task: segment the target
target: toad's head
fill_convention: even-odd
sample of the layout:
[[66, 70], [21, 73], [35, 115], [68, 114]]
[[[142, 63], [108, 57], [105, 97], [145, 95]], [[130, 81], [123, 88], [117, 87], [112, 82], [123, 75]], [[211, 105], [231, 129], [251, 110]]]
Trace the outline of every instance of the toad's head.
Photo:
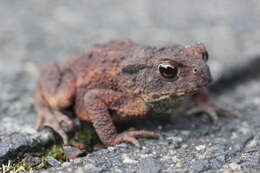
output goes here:
[[153, 55], [146, 59], [143, 64], [135, 64], [136, 69], [140, 68], [136, 75], [136, 88], [141, 91], [140, 96], [147, 102], [154, 102], [166, 98], [170, 96], [180, 97], [188, 94], [195, 93], [199, 89], [208, 86], [211, 81], [211, 76], [208, 65], [206, 63], [208, 59], [208, 52], [203, 44], [197, 44], [192, 47], [174, 46], [154, 48]]

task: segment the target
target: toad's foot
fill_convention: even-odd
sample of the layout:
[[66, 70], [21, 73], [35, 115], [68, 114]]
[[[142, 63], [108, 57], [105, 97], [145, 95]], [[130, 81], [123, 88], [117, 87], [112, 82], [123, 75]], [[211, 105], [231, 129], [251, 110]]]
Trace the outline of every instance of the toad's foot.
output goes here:
[[202, 103], [204, 104], [200, 104], [199, 106], [192, 109], [187, 112], [188, 115], [193, 115], [198, 113], [205, 112], [213, 122], [214, 123], [216, 123], [218, 120], [218, 115], [225, 115], [233, 118], [237, 116], [231, 111], [221, 107], [208, 103]]
[[122, 133], [118, 134], [114, 140], [113, 144], [115, 145], [123, 142], [128, 142], [133, 144], [137, 147], [140, 148], [141, 146], [139, 142], [136, 138], [137, 137], [142, 137], [140, 136], [147, 137], [155, 136], [155, 133], [153, 131], [139, 130], [133, 130], [131, 129]]
[[226, 109], [215, 105], [210, 102], [207, 92], [205, 89], [200, 89], [197, 94], [195, 98], [196, 104], [197, 102], [197, 107], [194, 108], [187, 112], [188, 115], [204, 112], [207, 113], [210, 118], [214, 123], [218, 121], [218, 115], [221, 114], [226, 115], [232, 117], [236, 117], [236, 115], [232, 112]]
[[51, 128], [61, 136], [63, 140], [64, 144], [68, 144], [68, 136], [63, 129], [61, 125], [61, 123], [65, 122], [66, 128], [68, 130], [73, 128], [73, 123], [71, 119], [70, 119], [65, 115], [58, 111], [55, 111], [51, 113], [50, 112], [46, 114], [43, 115], [39, 114], [36, 126], [36, 129], [39, 130], [45, 127], [49, 127]]

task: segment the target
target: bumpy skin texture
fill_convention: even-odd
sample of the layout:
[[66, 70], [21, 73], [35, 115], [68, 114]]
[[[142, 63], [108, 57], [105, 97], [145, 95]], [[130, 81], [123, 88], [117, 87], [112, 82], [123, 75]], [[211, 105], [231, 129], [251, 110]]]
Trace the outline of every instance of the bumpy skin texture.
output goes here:
[[[122, 142], [130, 142], [139, 147], [140, 145], [135, 137], [142, 136], [152, 136], [155, 134], [151, 131], [145, 131], [131, 130], [118, 134], [113, 122], [114, 120], [124, 120], [146, 116], [151, 112], [167, 112], [167, 109], [172, 108], [178, 110], [182, 102], [187, 101], [196, 100], [198, 108], [190, 112], [206, 111], [213, 120], [217, 120], [217, 111], [226, 111], [209, 103], [207, 99], [207, 95], [204, 89], [211, 81], [211, 76], [206, 61], [208, 57], [206, 49], [203, 44], [198, 44], [193, 47], [186, 48], [178, 45], [160, 47], [152, 46], [144, 46], [136, 44], [128, 40], [116, 40], [87, 49], [82, 55], [71, 59], [61, 68], [52, 62], [43, 67], [38, 82], [38, 86], [36, 94], [35, 108], [38, 114], [38, 122], [37, 127], [50, 126], [62, 136], [65, 143], [69, 142], [67, 136], [60, 127], [60, 122], [65, 121], [71, 124], [70, 120], [61, 112], [66, 109], [72, 108], [77, 116], [81, 119], [92, 123], [100, 139], [104, 145], [109, 146], [115, 145]], [[164, 76], [160, 73], [165, 69], [160, 70], [159, 65], [163, 63], [167, 73], [177, 73], [169, 78]], [[169, 65], [174, 67], [176, 71], [167, 68]]]

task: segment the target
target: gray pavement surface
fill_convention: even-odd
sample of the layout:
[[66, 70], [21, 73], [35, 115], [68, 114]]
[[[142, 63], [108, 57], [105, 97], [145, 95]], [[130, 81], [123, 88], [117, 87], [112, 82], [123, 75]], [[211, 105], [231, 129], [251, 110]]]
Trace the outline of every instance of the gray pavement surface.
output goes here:
[[[202, 42], [206, 44], [210, 54], [210, 62], [211, 70], [216, 79], [224, 75], [232, 76], [232, 69], [243, 67], [260, 56], [260, 34], [259, 30], [260, 18], [260, 4], [259, 0], [245, 1], [239, 0], [197, 1], [167, 0], [163, 1], [149, 0], [134, 0], [128, 1], [112, 0], [86, 1], [82, 0], [74, 1], [29, 0], [25, 1], [17, 0], [0, 0], [0, 110], [0, 161], [21, 157], [22, 153], [28, 151], [37, 145], [45, 145], [44, 142], [51, 140], [53, 135], [39, 136], [34, 129], [36, 115], [33, 109], [33, 97], [39, 64], [45, 63], [49, 60], [55, 60], [61, 63], [67, 58], [73, 55], [78, 54], [91, 44], [104, 42], [112, 39], [127, 38], [143, 44], [159, 45], [175, 43], [187, 45]], [[206, 116], [184, 117], [170, 118], [167, 123], [148, 119], [143, 125], [137, 123], [136, 127], [155, 130], [158, 135], [158, 139], [140, 139], [143, 146], [140, 150], [128, 144], [122, 144], [118, 146], [100, 150], [89, 154], [85, 157], [69, 162], [63, 163], [61, 168], [53, 168], [39, 172], [55, 172], [59, 170], [63, 172], [259, 172], [260, 168], [260, 132], [260, 79], [259, 70], [253, 70], [252, 75], [244, 78], [241, 72], [241, 82], [239, 76], [235, 85], [231, 87], [232, 78], [222, 85], [215, 85], [221, 88], [212, 89], [212, 100], [232, 110], [238, 115], [238, 119], [232, 119], [221, 117], [219, 123], [212, 126]], [[257, 69], [258, 65], [251, 64], [248, 69]], [[242, 72], [247, 73], [246, 69]]]

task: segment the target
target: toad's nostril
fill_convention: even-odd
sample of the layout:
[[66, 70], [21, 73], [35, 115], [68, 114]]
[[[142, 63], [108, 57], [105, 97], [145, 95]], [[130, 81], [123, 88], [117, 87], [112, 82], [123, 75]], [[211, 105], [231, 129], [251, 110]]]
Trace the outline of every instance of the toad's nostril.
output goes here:
[[213, 80], [211, 76], [210, 75], [208, 81], [210, 84]]
[[212, 81], [212, 77], [210, 76], [205, 76], [207, 75], [204, 76], [203, 74], [202, 79], [207, 83], [211, 83]]

